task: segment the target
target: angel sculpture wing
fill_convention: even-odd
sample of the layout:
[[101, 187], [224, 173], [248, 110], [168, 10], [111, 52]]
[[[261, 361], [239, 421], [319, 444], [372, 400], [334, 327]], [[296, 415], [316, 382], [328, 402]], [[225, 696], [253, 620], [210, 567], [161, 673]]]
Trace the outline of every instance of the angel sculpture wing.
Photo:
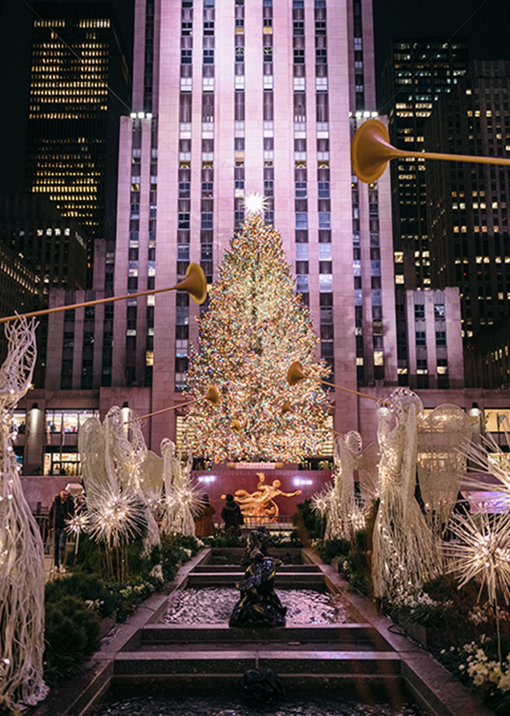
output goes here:
[[471, 426], [470, 419], [462, 409], [455, 405], [445, 404], [439, 406], [418, 425], [418, 474], [421, 492], [429, 520], [433, 520], [440, 529], [447, 524], [457, 497], [462, 476], [466, 469], [466, 456], [459, 451], [460, 446], [471, 438]]

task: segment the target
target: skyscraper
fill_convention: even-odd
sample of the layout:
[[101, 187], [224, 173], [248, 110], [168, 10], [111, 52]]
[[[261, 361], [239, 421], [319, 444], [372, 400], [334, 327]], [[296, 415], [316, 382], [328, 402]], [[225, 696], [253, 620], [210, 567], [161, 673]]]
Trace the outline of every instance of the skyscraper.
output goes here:
[[[446, 38], [399, 38], [393, 40], [391, 52], [383, 70], [383, 87], [382, 110], [388, 117], [388, 127], [392, 144], [398, 148], [410, 151], [424, 151], [424, 127], [434, 105], [441, 95], [454, 89], [459, 77], [466, 73], [469, 57], [468, 41], [457, 38], [450, 40]], [[404, 284], [407, 289], [425, 289], [431, 287], [431, 266], [426, 207], [426, 162], [407, 157], [391, 164], [393, 223], [397, 286]]]
[[118, 131], [119, 116], [129, 107], [130, 76], [118, 31], [112, 3], [66, 3], [40, 2], [35, 5], [33, 30], [29, 109], [29, 134], [27, 158], [26, 191], [45, 195], [55, 202], [63, 218], [72, 218], [82, 227], [90, 240], [89, 255], [95, 238], [114, 238], [115, 231]]
[[[122, 118], [114, 292], [120, 294], [173, 285], [184, 273], [189, 260], [200, 262], [211, 282], [232, 235], [244, 218], [243, 196], [257, 191], [267, 198], [265, 217], [282, 234], [285, 251], [297, 274], [296, 288], [308, 303], [320, 340], [320, 355], [331, 365], [335, 382], [345, 387], [393, 385], [397, 383], [389, 176], [372, 185], [360, 185], [351, 174], [349, 151], [351, 135], [359, 123], [375, 114], [375, 95], [371, 0], [298, 0], [245, 2], [241, 0], [138, 0], [136, 4], [132, 116]], [[189, 343], [198, 337], [194, 318], [200, 309], [189, 305], [187, 294], [167, 295], [132, 300], [115, 308], [112, 386], [147, 386], [147, 413], [169, 406], [183, 387]], [[335, 421], [340, 429], [357, 428], [360, 413], [357, 397], [344, 392], [336, 394]], [[151, 441], [154, 446], [171, 430], [172, 413], [151, 419]]]
[[[510, 195], [510, 174], [508, 168], [500, 166], [433, 162], [427, 172], [428, 209], [433, 271], [437, 288], [456, 285], [460, 288], [464, 343], [470, 351], [467, 378], [472, 386], [499, 387], [508, 385], [507, 365], [499, 359], [510, 343], [510, 333], [500, 323], [508, 321], [510, 310], [510, 235], [508, 227], [508, 203]], [[509, 117], [510, 63], [506, 61], [478, 61], [471, 64], [467, 75], [461, 79], [455, 91], [441, 99], [428, 122], [425, 135], [428, 145], [441, 147], [443, 151], [459, 154], [508, 157], [510, 150], [510, 121]], [[491, 328], [499, 322], [500, 326], [494, 334]]]

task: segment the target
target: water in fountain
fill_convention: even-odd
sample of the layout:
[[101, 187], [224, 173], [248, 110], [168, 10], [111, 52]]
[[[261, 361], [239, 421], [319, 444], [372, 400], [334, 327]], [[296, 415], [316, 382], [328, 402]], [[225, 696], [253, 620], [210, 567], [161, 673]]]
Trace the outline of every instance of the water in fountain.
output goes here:
[[[168, 612], [165, 618], [165, 624], [222, 624], [228, 622], [239, 593], [235, 589], [206, 587], [199, 589], [188, 589], [175, 592], [170, 599]], [[314, 624], [346, 623], [350, 621], [345, 608], [339, 598], [329, 593], [321, 593], [307, 589], [277, 590], [283, 606], [287, 609], [287, 626]]]

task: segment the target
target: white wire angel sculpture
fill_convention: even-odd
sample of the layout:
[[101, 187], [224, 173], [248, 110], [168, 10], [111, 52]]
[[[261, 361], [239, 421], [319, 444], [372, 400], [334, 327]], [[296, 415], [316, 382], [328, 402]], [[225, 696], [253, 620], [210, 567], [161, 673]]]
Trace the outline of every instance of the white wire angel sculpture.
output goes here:
[[[415, 497], [417, 458], [417, 431], [418, 421], [423, 418], [423, 407], [420, 398], [407, 388], [396, 388], [390, 396], [391, 409], [385, 405], [378, 408], [378, 436], [380, 455], [379, 467], [380, 487], [380, 502], [374, 528], [372, 572], [375, 596], [382, 596], [385, 592], [392, 596], [399, 590], [420, 584], [435, 573], [437, 568], [437, 546], [432, 531], [428, 525]], [[392, 412], [396, 420], [395, 426], [391, 428]]]
[[[96, 541], [104, 543], [106, 547], [109, 571], [114, 571], [112, 556], [112, 551], [123, 551], [129, 542], [144, 532], [144, 552], [149, 553], [153, 547], [160, 544], [159, 531], [154, 515], [162, 484], [162, 469], [151, 471], [154, 466], [153, 454], [148, 451], [138, 421], [133, 422], [128, 435], [120, 408], [114, 406], [107, 414], [103, 424], [96, 418], [88, 419], [80, 431], [79, 438], [80, 456], [87, 499], [88, 531]], [[117, 562], [117, 575], [121, 580], [125, 575], [125, 559], [121, 557]]]
[[5, 332], [8, 340], [8, 355], [0, 370], [0, 429], [1, 433], [0, 502], [0, 703], [12, 706], [23, 704], [34, 705], [48, 694], [48, 689], [43, 680], [44, 626], [44, 549], [39, 529], [24, 497], [9, 430], [13, 409], [29, 388], [36, 360], [36, 322], [22, 318], [14, 323], [6, 324]]
[[[343, 436], [337, 436], [334, 445], [334, 482], [313, 498], [315, 509], [326, 518], [325, 539], [345, 538], [352, 539], [356, 531], [364, 527], [366, 514], [374, 497], [377, 493], [377, 469], [378, 453], [377, 444], [371, 444], [363, 450], [361, 435], [357, 432], [352, 431]], [[359, 496], [355, 492], [355, 471], [359, 479]]]
[[163, 471], [165, 491], [161, 529], [162, 534], [170, 534], [195, 535], [195, 528], [194, 517], [197, 513], [202, 499], [202, 491], [199, 486], [193, 483], [191, 476], [192, 458], [190, 454], [185, 464], [175, 452], [175, 444], [166, 437], [161, 444], [161, 451], [163, 459]]

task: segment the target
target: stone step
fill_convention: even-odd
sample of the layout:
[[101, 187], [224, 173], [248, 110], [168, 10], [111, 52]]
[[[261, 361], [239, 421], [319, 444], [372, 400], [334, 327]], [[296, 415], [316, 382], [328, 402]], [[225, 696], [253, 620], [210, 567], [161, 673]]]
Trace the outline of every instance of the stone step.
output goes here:
[[[275, 587], [282, 589], [288, 588], [293, 589], [312, 589], [318, 591], [324, 591], [324, 579], [321, 573], [295, 572], [285, 573], [277, 573], [275, 577]], [[188, 575], [187, 582], [187, 587], [194, 588], [235, 586], [236, 583], [244, 578], [244, 571], [226, 573], [206, 572], [199, 573], [193, 572]]]
[[337, 675], [342, 674], [359, 677], [367, 675], [394, 676], [401, 676], [401, 658], [393, 652], [351, 651], [336, 650], [295, 652], [276, 650], [272, 651], [246, 650], [212, 651], [177, 651], [120, 652], [116, 655], [114, 663], [114, 676], [159, 676], [177, 674], [243, 674], [247, 669], [267, 667], [279, 674]]
[[336, 625], [309, 625], [298, 627], [276, 627], [272, 629], [229, 628], [227, 624], [215, 626], [207, 625], [172, 625], [150, 624], [142, 628], [140, 643], [142, 648], [155, 645], [194, 644], [216, 644], [220, 642], [224, 644], [269, 643], [280, 643], [300, 645], [312, 643], [330, 644], [333, 648], [339, 644], [365, 648], [377, 651], [390, 651], [391, 647], [374, 627], [368, 625], [351, 623]]

